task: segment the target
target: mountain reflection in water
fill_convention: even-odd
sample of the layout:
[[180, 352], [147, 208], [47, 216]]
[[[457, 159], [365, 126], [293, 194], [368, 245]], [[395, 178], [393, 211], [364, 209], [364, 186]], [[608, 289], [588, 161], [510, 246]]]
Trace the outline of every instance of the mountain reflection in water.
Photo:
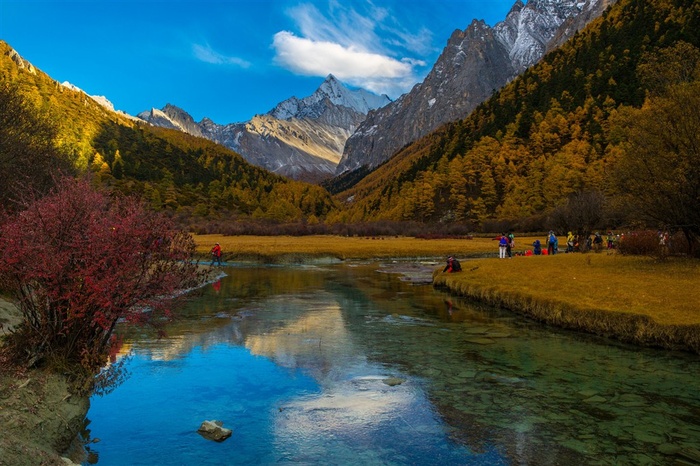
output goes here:
[[[169, 326], [167, 339], [160, 339], [136, 329], [129, 329], [128, 342], [131, 347], [130, 378], [108, 395], [94, 398], [89, 416], [91, 435], [101, 440], [89, 448], [99, 454], [99, 464], [560, 464], [660, 464], [686, 459], [700, 443], [700, 399], [696, 385], [700, 361], [693, 355], [635, 348], [594, 337], [547, 328], [504, 311], [476, 306], [423, 285], [435, 265], [366, 263], [320, 267], [229, 268], [229, 276], [187, 300], [181, 319]], [[194, 432], [204, 419], [219, 419], [235, 433], [223, 444], [208, 443]]]

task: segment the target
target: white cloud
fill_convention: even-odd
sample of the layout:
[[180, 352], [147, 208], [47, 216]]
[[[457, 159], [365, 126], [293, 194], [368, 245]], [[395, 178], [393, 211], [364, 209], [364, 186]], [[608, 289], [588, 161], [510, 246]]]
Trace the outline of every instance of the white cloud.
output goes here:
[[275, 34], [273, 45], [277, 51], [277, 61], [281, 64], [298, 73], [308, 75], [325, 75], [332, 73], [340, 79], [345, 79], [363, 76], [372, 77], [399, 78], [410, 74], [412, 67], [410, 63], [399, 61], [387, 56], [346, 47], [336, 43], [324, 41], [315, 41], [304, 38], [300, 38], [287, 31], [283, 31]]
[[275, 33], [272, 46], [275, 51], [275, 63], [297, 74], [324, 77], [331, 73], [349, 84], [395, 97], [405, 92], [418, 81], [416, 68], [426, 66], [423, 60], [413, 57], [404, 57], [405, 53], [429, 50], [430, 34], [423, 28], [417, 35], [398, 28], [393, 22], [391, 12], [367, 2], [363, 12], [343, 6], [340, 2], [331, 1], [326, 16], [313, 4], [302, 4], [288, 11], [299, 29], [299, 35], [289, 31]]
[[244, 68], [248, 68], [251, 64], [247, 61], [237, 57], [227, 56], [216, 51], [207, 44], [203, 45], [197, 44], [192, 44], [192, 51], [195, 58], [203, 62], [212, 64], [223, 65], [232, 65]]

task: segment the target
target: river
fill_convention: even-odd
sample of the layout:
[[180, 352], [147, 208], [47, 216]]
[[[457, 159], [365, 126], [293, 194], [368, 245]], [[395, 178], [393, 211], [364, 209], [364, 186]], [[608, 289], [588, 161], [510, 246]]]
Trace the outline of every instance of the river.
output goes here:
[[[224, 268], [227, 276], [186, 299], [180, 318], [169, 326], [163, 339], [142, 329], [127, 328], [123, 348], [124, 379], [105, 395], [92, 397], [88, 418], [90, 462], [100, 465], [233, 465], [244, 464], [429, 465], [618, 465], [671, 464], [677, 460], [700, 465], [700, 359], [697, 355], [629, 346], [598, 337], [550, 328], [509, 312], [475, 304], [432, 288], [429, 273], [441, 264], [384, 261], [305, 266], [265, 267], [236, 266]], [[217, 420], [234, 431], [232, 437], [221, 443], [206, 440], [195, 432], [203, 420]]]

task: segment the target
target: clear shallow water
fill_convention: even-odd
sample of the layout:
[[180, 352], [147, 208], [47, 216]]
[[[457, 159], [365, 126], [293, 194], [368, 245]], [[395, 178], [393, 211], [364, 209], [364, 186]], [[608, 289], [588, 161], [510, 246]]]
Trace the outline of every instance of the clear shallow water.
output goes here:
[[[700, 445], [700, 358], [694, 355], [636, 348], [589, 336], [547, 328], [504, 311], [475, 306], [420, 284], [429, 269], [401, 263], [340, 265], [324, 267], [230, 268], [228, 277], [188, 300], [182, 319], [170, 326], [166, 340], [133, 333], [127, 339], [129, 377], [107, 396], [93, 397], [88, 426], [99, 465], [154, 464], [486, 464], [671, 464], [677, 459], [689, 460]], [[224, 443], [206, 441], [195, 432], [203, 420], [218, 419], [235, 433]], [[389, 386], [392, 377], [403, 383]]]

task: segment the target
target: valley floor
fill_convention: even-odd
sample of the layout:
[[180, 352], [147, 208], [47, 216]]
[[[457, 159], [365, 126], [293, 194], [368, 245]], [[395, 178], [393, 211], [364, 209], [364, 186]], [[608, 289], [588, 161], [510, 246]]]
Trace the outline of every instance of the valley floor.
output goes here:
[[[700, 262], [691, 259], [673, 258], [663, 261], [604, 253], [571, 254], [531, 257], [517, 256], [512, 259], [497, 260], [497, 242], [489, 238], [461, 239], [371, 238], [319, 237], [229, 237], [206, 235], [195, 237], [199, 252], [207, 263], [209, 250], [217, 241], [222, 245], [225, 262], [254, 261], [269, 263], [381, 259], [431, 260], [441, 262], [433, 275], [434, 285], [447, 288], [452, 293], [511, 309], [552, 325], [593, 333], [637, 344], [700, 352]], [[0, 374], [0, 465], [65, 464], [56, 451], [65, 441], [65, 432], [75, 432], [76, 424], [87, 411], [88, 399], [71, 397], [62, 377], [34, 371], [23, 374]], [[0, 323], [6, 329], [18, 322], [19, 314], [12, 304], [0, 298]], [[454, 255], [462, 261], [463, 272], [450, 274], [441, 272], [447, 255]], [[521, 244], [530, 244], [532, 239], [521, 239]]]
[[[610, 251], [526, 257], [518, 254], [512, 259], [498, 260], [498, 244], [494, 238], [421, 239], [404, 237], [342, 237], [336, 236], [268, 237], [201, 235], [194, 238], [204, 258], [215, 243], [220, 243], [224, 251], [224, 260], [231, 261], [253, 260], [272, 263], [317, 261], [323, 259], [429, 259], [443, 261], [451, 254], [461, 260], [464, 272], [455, 274], [441, 274], [442, 266], [435, 272], [434, 285], [446, 287], [454, 293], [507, 308], [553, 325], [589, 332], [641, 345], [700, 352], [700, 287], [700, 261], [676, 257], [661, 261], [645, 257], [623, 256]], [[535, 238], [516, 238], [515, 253], [522, 253]]]

